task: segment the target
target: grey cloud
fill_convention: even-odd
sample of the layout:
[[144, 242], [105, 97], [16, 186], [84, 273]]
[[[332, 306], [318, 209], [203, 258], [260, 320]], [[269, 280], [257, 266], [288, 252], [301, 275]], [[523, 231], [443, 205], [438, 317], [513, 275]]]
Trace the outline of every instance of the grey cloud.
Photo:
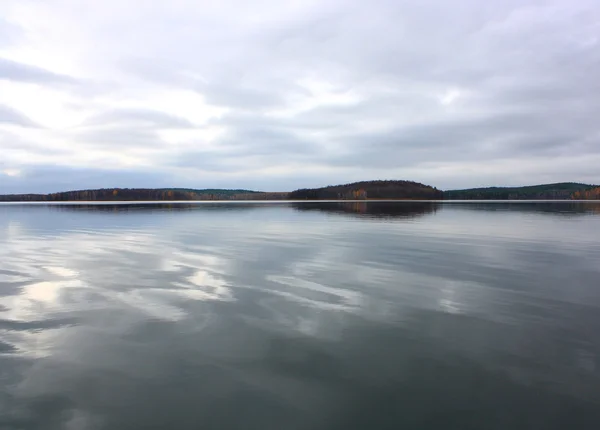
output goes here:
[[93, 116], [85, 121], [83, 126], [90, 126], [120, 124], [133, 124], [137, 126], [145, 126], [161, 128], [193, 128], [194, 124], [187, 119], [153, 109], [112, 109]]
[[0, 80], [3, 79], [13, 81], [53, 84], [73, 84], [77, 82], [76, 79], [69, 76], [55, 73], [42, 68], [14, 61], [0, 57]]
[[83, 129], [79, 129], [70, 135], [75, 139], [81, 147], [91, 148], [90, 147], [119, 150], [132, 149], [146, 149], [150, 148], [157, 149], [164, 147], [165, 143], [159, 136], [156, 129], [141, 127], [130, 127], [126, 125], [121, 124], [113, 126], [87, 127]]
[[537, 156], [574, 144], [579, 137], [576, 132], [557, 128], [545, 123], [543, 115], [533, 115], [499, 114], [495, 116], [485, 116], [396, 128], [373, 134], [364, 134], [352, 137], [339, 144], [345, 149], [341, 156], [329, 159], [330, 164], [350, 167], [356, 165], [374, 167], [408, 167], [432, 161], [461, 163], [465, 161]]
[[[296, 28], [285, 28], [272, 34], [273, 47], [279, 47], [285, 69], [291, 53], [309, 64], [320, 64], [323, 77], [336, 76], [338, 68], [345, 68], [355, 73], [339, 73], [360, 90], [368, 81], [389, 85], [392, 93], [385, 102], [375, 97], [355, 106], [319, 108], [279, 122], [291, 136], [308, 130], [329, 129], [339, 135], [335, 140], [346, 151], [325, 159], [331, 165], [385, 167], [406, 167], [429, 161], [489, 160], [497, 158], [572, 154], [574, 150], [587, 154], [597, 153], [597, 127], [593, 112], [598, 104], [594, 89], [597, 85], [594, 72], [600, 64], [596, 48], [577, 48], [576, 41], [567, 40], [565, 32], [578, 22], [575, 16], [560, 16], [562, 5], [546, 6], [532, 3], [521, 9], [519, 3], [495, 5], [474, 15], [475, 3], [463, 2], [457, 10], [440, 9], [433, 1], [422, 11], [411, 8], [412, 4], [390, 4], [365, 12], [365, 21], [358, 22], [356, 13], [344, 14], [339, 19], [302, 23]], [[414, 85], [429, 86], [433, 92], [443, 91], [446, 86], [463, 85], [468, 92], [465, 104], [471, 109], [455, 119], [439, 107], [424, 102], [419, 93], [393, 96], [398, 89]], [[379, 115], [402, 124], [415, 107], [432, 115], [417, 125], [384, 127], [380, 133], [366, 133], [353, 129], [356, 122], [374, 120]], [[251, 141], [256, 129], [274, 120], [255, 115], [253, 129], [245, 129], [226, 117], [223, 122], [234, 128], [240, 142], [247, 135]], [[424, 33], [421, 27], [425, 19], [437, 18], [436, 33]], [[396, 18], [407, 24], [402, 31], [391, 25]], [[537, 13], [546, 14], [546, 20], [536, 18]], [[458, 23], [444, 24], [458, 17]], [[264, 137], [261, 142], [268, 146], [269, 139]], [[424, 37], [410, 38], [410, 33]]]
[[22, 168], [22, 175], [3, 177], [0, 183], [0, 193], [4, 194], [19, 193], [50, 193], [59, 191], [119, 187], [163, 187], [175, 186], [179, 184], [173, 184], [171, 177], [163, 171], [147, 172], [149, 171], [131, 170], [127, 171], [104, 168], [75, 168], [64, 166], [28, 166]]
[[25, 115], [14, 109], [0, 104], [0, 124], [4, 123], [5, 124], [22, 126], [23, 127], [39, 127], [36, 123], [30, 119]]
[[153, 109], [114, 109], [100, 113], [89, 118], [77, 127], [69, 131], [69, 135], [82, 145], [89, 147], [120, 150], [135, 149], [143, 150], [148, 149], [158, 150], [164, 149], [167, 144], [159, 135], [159, 131], [166, 129], [191, 129], [196, 126], [187, 119]]
[[134, 75], [155, 83], [188, 87], [192, 87], [199, 84], [198, 79], [185, 74], [185, 70], [189, 67], [187, 64], [181, 64], [173, 61], [165, 62], [154, 58], [150, 58], [135, 56], [128, 56], [117, 61], [117, 66], [126, 73]]
[[[51, 147], [44, 143], [39, 143], [23, 137], [18, 134], [17, 130], [9, 131], [0, 129], [0, 146], [1, 154], [6, 158], [7, 152], [14, 151], [25, 151], [38, 156], [49, 156], [63, 154], [68, 151], [63, 148], [59, 148]], [[2, 167], [2, 159], [0, 159], [0, 167]]]
[[213, 171], [231, 171], [235, 169], [254, 169], [266, 166], [280, 165], [284, 157], [291, 161], [302, 161], [309, 162], [317, 159], [320, 153], [320, 146], [309, 139], [304, 138], [285, 122], [259, 114], [240, 113], [241, 114], [226, 115], [219, 119], [211, 121], [209, 125], [226, 127], [227, 131], [216, 140], [217, 149], [202, 149], [190, 150], [168, 157], [169, 165], [184, 167], [197, 167], [202, 170]]
[[[243, 171], [260, 173], [262, 169], [270, 167], [279, 167], [287, 162], [302, 163], [310, 164], [319, 161], [320, 147], [310, 140], [306, 140], [294, 134], [294, 132], [269, 123], [261, 123], [257, 121], [256, 125], [234, 126], [228, 122], [228, 132], [217, 140], [218, 149], [205, 149], [187, 150], [183, 152], [165, 156], [164, 161], [170, 166], [192, 168], [216, 174], [225, 174]], [[246, 181], [256, 182], [256, 178], [243, 178], [244, 182], [235, 187], [245, 186]], [[274, 190], [272, 186], [261, 186], [262, 189]], [[277, 184], [277, 189], [280, 190], [281, 184]]]
[[235, 173], [241, 171], [259, 171], [269, 167], [280, 166], [285, 163], [284, 157], [293, 162], [305, 162], [310, 163], [318, 160], [318, 152], [311, 152], [310, 145], [283, 133], [279, 134], [258, 130], [253, 142], [249, 136], [244, 135], [244, 140], [238, 143], [236, 139], [232, 137], [220, 140], [218, 150], [201, 149], [189, 150], [179, 153], [165, 156], [164, 161], [167, 165], [177, 167], [190, 167], [221, 174]]
[[217, 176], [221, 173], [231, 171], [244, 164], [244, 160], [240, 157], [235, 155], [234, 151], [226, 150], [216, 150], [202, 147], [200, 144], [197, 148], [188, 150], [181, 152], [173, 152], [166, 154], [162, 157], [163, 162], [166, 166], [174, 168], [191, 168], [197, 171], [209, 172]]
[[302, 138], [300, 134], [294, 133], [294, 130], [287, 129], [267, 120], [262, 123], [257, 117], [254, 123], [242, 125], [228, 123], [230, 131], [218, 141], [221, 146], [231, 149], [234, 153], [246, 155], [279, 155], [280, 157], [291, 156], [293, 157], [309, 153], [315, 153], [319, 148], [317, 144], [308, 139]]
[[[232, 167], [225, 164], [221, 165], [216, 164], [215, 159], [205, 158], [205, 164], [202, 164], [201, 153], [197, 153], [197, 164], [191, 166], [207, 174], [199, 175], [199, 180], [193, 181], [181, 175], [178, 169], [157, 169], [153, 171], [135, 169], [123, 170], [104, 168], [76, 168], [65, 166], [27, 166], [22, 168], [22, 174], [18, 176], [1, 176], [0, 185], [0, 194], [39, 193], [48, 193], [67, 190], [109, 188], [115, 187], [144, 188], [150, 187], [157, 188], [175, 187], [190, 188], [227, 188], [231, 189], [243, 187], [248, 189], [274, 191], [285, 191], [294, 189], [297, 183], [301, 183], [307, 186], [321, 186], [323, 182], [334, 183], [337, 179], [334, 175], [317, 178], [311, 175], [302, 173], [295, 173], [274, 179], [268, 176], [254, 175], [244, 178], [221, 175], [224, 167]], [[211, 171], [211, 166], [215, 166]]]
[[22, 35], [22, 32], [19, 27], [1, 18], [0, 19], [0, 47], [3, 46], [8, 45]]
[[[285, 104], [286, 98], [294, 94], [306, 94], [306, 90], [299, 86], [287, 80], [270, 76], [267, 81], [256, 80], [252, 73], [242, 68], [240, 72], [231, 71], [218, 74], [209, 78], [204, 78], [201, 73], [197, 73], [192, 65], [183, 63], [167, 64], [158, 63], [149, 59], [132, 57], [123, 59], [119, 63], [121, 69], [128, 73], [138, 76], [149, 81], [169, 86], [180, 87], [196, 91], [204, 97], [206, 101], [212, 105], [237, 109], [257, 109], [276, 108]], [[277, 87], [278, 91], [273, 91], [273, 87]]]
[[283, 102], [283, 94], [276, 93], [267, 89], [244, 88], [243, 83], [239, 82], [236, 83], [232, 82], [227, 84], [199, 84], [196, 89], [204, 96], [209, 103], [220, 106], [233, 107], [237, 109], [252, 108], [264, 108], [280, 106]]

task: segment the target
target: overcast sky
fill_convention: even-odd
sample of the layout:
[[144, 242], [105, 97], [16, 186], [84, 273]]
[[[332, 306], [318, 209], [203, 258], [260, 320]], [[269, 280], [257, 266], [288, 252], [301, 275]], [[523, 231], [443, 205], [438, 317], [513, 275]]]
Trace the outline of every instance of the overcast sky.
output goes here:
[[275, 191], [370, 179], [411, 179], [444, 189], [475, 186], [531, 184], [563, 181], [600, 182], [600, 5], [597, 0], [368, 0], [219, 0], [0, 0], [0, 192], [41, 192], [102, 187], [209, 187], [246, 188]]

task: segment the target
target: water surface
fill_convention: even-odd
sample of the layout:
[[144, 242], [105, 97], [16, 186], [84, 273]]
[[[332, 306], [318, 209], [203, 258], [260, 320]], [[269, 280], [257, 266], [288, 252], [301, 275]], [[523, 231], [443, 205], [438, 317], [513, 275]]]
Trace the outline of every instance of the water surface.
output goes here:
[[0, 205], [0, 429], [278, 429], [599, 429], [600, 421], [600, 205], [596, 203], [359, 203], [244, 203], [77, 205]]

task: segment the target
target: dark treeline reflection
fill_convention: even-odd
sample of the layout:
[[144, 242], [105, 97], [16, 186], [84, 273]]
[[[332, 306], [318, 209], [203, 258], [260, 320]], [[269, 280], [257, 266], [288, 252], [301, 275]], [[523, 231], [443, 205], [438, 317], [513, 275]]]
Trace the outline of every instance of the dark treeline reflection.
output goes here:
[[118, 212], [120, 213], [146, 211], [188, 211], [193, 209], [195, 205], [182, 203], [177, 204], [165, 203], [157, 203], [155, 204], [84, 204], [48, 205], [47, 207], [53, 210], [69, 212], [69, 211], [88, 212]]
[[555, 216], [599, 215], [600, 215], [600, 203], [582, 202], [500, 202], [496, 203], [482, 202], [448, 202], [444, 204], [446, 209], [460, 210], [483, 211], [514, 212], [544, 214]]
[[116, 212], [116, 213], [160, 211], [164, 212], [191, 211], [242, 211], [256, 209], [263, 209], [276, 206], [276, 204], [254, 203], [181, 203], [177, 202], [175, 203], [133, 203], [111, 204], [99, 203], [101, 204], [77, 204], [79, 203], [68, 204], [34, 205], [30, 207], [44, 207], [53, 210], [70, 212], [74, 211], [81, 212]]
[[75, 203], [59, 204], [11, 205], [4, 208], [13, 212], [20, 210], [29, 212], [37, 210], [60, 212], [74, 212], [81, 213], [90, 212], [113, 213], [123, 214], [127, 213], [166, 212], [184, 212], [195, 211], [199, 213], [229, 212], [272, 209], [290, 207], [298, 211], [309, 211], [372, 218], [413, 218], [434, 213], [440, 209], [442, 205], [437, 202], [416, 202], [412, 201], [386, 202], [370, 201], [368, 202], [314, 202], [270, 203], [251, 202], [237, 203], [187, 203], [183, 202], [167, 203], [97, 203], [85, 204]]
[[152, 202], [142, 203], [99, 203], [83, 204], [79, 203], [39, 204], [14, 204], [3, 206], [3, 210], [14, 213], [18, 211], [25, 211], [29, 213], [36, 210], [62, 212], [138, 213], [143, 212], [186, 212], [193, 211], [210, 213], [219, 212], [231, 212], [291, 207], [297, 211], [307, 211], [354, 216], [369, 218], [412, 218], [435, 213], [440, 210], [457, 210], [503, 212], [513, 212], [547, 214], [557, 216], [600, 215], [600, 203], [584, 202], [462, 202], [402, 201], [390, 202], [376, 201], [365, 202], [302, 202], [282, 203], [236, 202], [193, 203], [183, 202], [156, 203]]
[[370, 218], [414, 218], [425, 215], [434, 213], [440, 208], [440, 204], [436, 202], [384, 202], [371, 201], [367, 202], [325, 202], [303, 203], [292, 203], [293, 208], [299, 211], [315, 211], [338, 214]]

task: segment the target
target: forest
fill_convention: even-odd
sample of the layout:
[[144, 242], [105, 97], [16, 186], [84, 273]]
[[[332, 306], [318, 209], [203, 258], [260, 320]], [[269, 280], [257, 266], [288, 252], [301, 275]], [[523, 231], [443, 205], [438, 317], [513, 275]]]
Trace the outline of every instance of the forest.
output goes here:
[[73, 201], [206, 201], [241, 200], [397, 200], [576, 200], [600, 200], [600, 187], [581, 183], [561, 183], [519, 187], [495, 187], [442, 191], [434, 187], [411, 181], [397, 180], [375, 180], [357, 182], [339, 185], [332, 185], [320, 188], [304, 188], [289, 192], [266, 192], [241, 189], [204, 189], [170, 188], [155, 189], [145, 188], [109, 188], [60, 192], [48, 194], [20, 194], [0, 195], [0, 202], [50, 202]]
[[449, 200], [558, 200], [562, 199], [566, 200], [575, 198], [575, 194], [579, 192], [584, 192], [594, 187], [592, 185], [577, 183], [557, 183], [553, 184], [549, 184], [519, 187], [500, 187], [478, 188], [459, 190], [444, 191], [444, 199]]
[[433, 200], [442, 199], [444, 193], [436, 188], [416, 182], [408, 181], [384, 180], [379, 180], [375, 181], [364, 181], [341, 185], [336, 185], [319, 188], [313, 188], [299, 189], [291, 192], [287, 197], [291, 200], [355, 200], [378, 199], [420, 199]]
[[600, 187], [596, 187], [589, 189], [581, 190], [574, 192], [572, 198], [575, 200], [600, 200]]
[[22, 194], [0, 195], [0, 201], [46, 201], [50, 202], [63, 201], [179, 201], [202, 200], [272, 200], [284, 198], [288, 193], [268, 193], [239, 189], [228, 190], [224, 189], [188, 189], [176, 188], [168, 189], [110, 188], [104, 189], [71, 191], [46, 194]]

